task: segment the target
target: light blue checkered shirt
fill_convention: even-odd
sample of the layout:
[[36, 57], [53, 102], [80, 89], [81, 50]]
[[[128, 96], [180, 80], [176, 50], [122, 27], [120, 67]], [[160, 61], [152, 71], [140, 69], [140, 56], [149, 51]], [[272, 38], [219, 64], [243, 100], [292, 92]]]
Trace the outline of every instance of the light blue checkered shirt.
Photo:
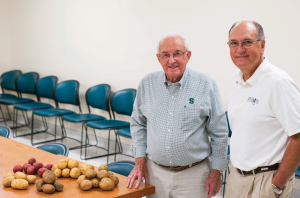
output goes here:
[[[132, 147], [135, 158], [146, 157], [146, 152], [149, 159], [159, 164], [167, 166], [184, 166], [201, 160], [209, 156], [211, 157], [212, 169], [221, 170], [225, 170], [228, 164], [227, 155], [227, 147], [228, 133], [227, 122], [221, 102], [218, 89], [216, 84], [212, 78], [205, 74], [186, 68], [182, 79], [176, 83], [169, 83], [166, 79], [164, 71], [153, 72], [144, 77], [140, 82], [134, 104], [130, 127], [133, 143]], [[209, 140], [210, 136], [211, 142]]]

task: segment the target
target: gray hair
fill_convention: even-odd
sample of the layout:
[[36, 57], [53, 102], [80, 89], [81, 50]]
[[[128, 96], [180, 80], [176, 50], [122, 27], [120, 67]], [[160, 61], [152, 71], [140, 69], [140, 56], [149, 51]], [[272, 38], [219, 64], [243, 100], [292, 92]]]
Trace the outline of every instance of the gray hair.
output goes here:
[[[264, 30], [263, 30], [262, 26], [258, 23], [254, 21], [251, 21], [254, 25], [255, 26], [257, 31], [258, 37], [260, 40], [264, 40], [265, 38]], [[241, 22], [235, 22], [231, 27], [229, 31], [229, 36], [231, 31], [231, 30]]]
[[178, 37], [184, 41], [185, 47], [187, 51], [189, 50], [189, 46], [185, 38], [179, 34], [178, 34], [174, 32], [171, 32], [167, 34], [162, 37], [158, 44], [157, 50], [157, 54], [159, 54], [159, 49], [160, 45], [165, 39], [170, 38]]

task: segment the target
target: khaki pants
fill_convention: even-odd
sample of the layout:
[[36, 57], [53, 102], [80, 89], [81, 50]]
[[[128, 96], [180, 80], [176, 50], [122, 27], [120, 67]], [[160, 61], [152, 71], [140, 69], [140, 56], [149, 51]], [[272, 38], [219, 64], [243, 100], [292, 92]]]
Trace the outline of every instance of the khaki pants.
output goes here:
[[211, 171], [211, 163], [208, 158], [199, 164], [190, 168], [180, 171], [176, 172], [164, 167], [160, 166], [156, 164], [152, 161], [148, 159], [147, 163], [149, 175], [149, 183], [155, 186], [155, 194], [153, 195], [147, 196], [147, 198], [207, 198], [206, 189], [206, 181]]
[[[272, 179], [276, 172], [277, 171], [271, 171], [255, 174], [257, 175], [248, 175], [242, 176], [237, 170], [237, 169], [231, 166], [230, 169], [230, 173], [227, 181], [226, 188], [226, 198], [276, 198], [276, 197], [272, 189]], [[280, 198], [288, 198], [292, 190], [293, 185], [295, 176], [293, 175], [284, 186], [283, 191], [279, 197]]]

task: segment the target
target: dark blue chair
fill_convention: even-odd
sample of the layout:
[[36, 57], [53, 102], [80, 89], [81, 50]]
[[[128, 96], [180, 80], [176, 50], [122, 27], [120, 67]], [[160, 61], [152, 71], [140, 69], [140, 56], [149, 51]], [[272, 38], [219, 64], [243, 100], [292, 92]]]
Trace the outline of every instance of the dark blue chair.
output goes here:
[[[35, 91], [38, 98], [38, 102], [28, 103], [23, 103], [15, 105], [14, 106], [14, 115], [17, 115], [19, 110], [23, 112], [26, 111], [24, 112], [32, 111], [40, 109], [46, 109], [53, 108], [53, 106], [47, 103], [43, 103], [41, 102], [41, 98], [45, 98], [54, 100], [53, 91], [54, 87], [58, 84], [57, 83], [58, 78], [55, 76], [48, 76], [43, 78], [39, 79], [35, 85]], [[45, 130], [43, 131], [39, 131], [39, 133], [42, 132], [46, 132], [48, 128], [47, 123], [44, 118], [42, 118], [43, 124], [45, 128]], [[31, 135], [31, 133], [27, 134], [17, 135], [17, 129], [15, 129], [13, 135], [14, 133], [14, 137], [17, 137]], [[16, 119], [14, 123], [17, 123], [17, 116]]]
[[127, 177], [131, 172], [133, 169], [135, 165], [135, 162], [133, 161], [116, 161], [118, 162], [114, 162], [107, 165], [109, 169], [109, 171], [115, 172], [116, 173]]
[[[19, 96], [19, 98], [8, 98], [0, 99], [0, 105], [6, 105], [6, 106], [19, 104], [24, 103], [29, 103], [36, 102], [32, 99], [26, 98], [22, 98], [22, 93], [27, 94], [31, 94], [36, 95], [35, 89], [35, 85], [37, 81], [39, 78], [39, 74], [35, 72], [31, 72], [23, 74], [17, 78], [15, 86]], [[12, 128], [17, 128], [27, 126], [29, 125], [29, 121], [27, 113], [25, 111], [25, 116], [23, 112], [23, 117], [25, 121], [25, 124], [23, 124], [15, 123], [13, 127], [10, 128], [14, 129]], [[17, 120], [17, 114], [13, 114], [13, 120]]]
[[5, 126], [0, 126], [0, 136], [7, 137], [5, 138], [10, 138], [11, 133], [11, 129], [9, 127]]
[[[0, 99], [11, 98], [15, 98], [19, 95], [18, 94], [16, 87], [16, 82], [17, 78], [23, 73], [19, 70], [11, 70], [13, 71], [6, 72], [1, 75], [0, 80], [0, 84], [2, 92], [2, 94], [0, 94]], [[1, 114], [2, 115], [1, 122], [3, 121], [5, 124], [6, 126], [6, 121], [12, 120], [11, 119], [9, 112], [7, 105], [6, 107], [9, 118], [5, 118], [0, 104], [0, 108]], [[14, 91], [16, 91], [16, 95], [8, 94], [5, 93], [5, 90]]]
[[299, 166], [295, 173], [295, 177], [298, 179], [300, 179], [300, 166]]
[[102, 116], [94, 114], [91, 113], [91, 108], [100, 109], [105, 111], [108, 112], [110, 119], [111, 117], [109, 103], [110, 85], [105, 84], [101, 84], [92, 87], [88, 89], [85, 95], [87, 105], [89, 113], [85, 114], [76, 114], [66, 115], [62, 116], [62, 120], [74, 123], [82, 123], [81, 143], [80, 147], [76, 147], [70, 148], [71, 149], [69, 150], [81, 148], [80, 158], [83, 159], [82, 156], [82, 147], [90, 147], [94, 146], [99, 148], [103, 148], [96, 145], [98, 145], [98, 140], [95, 131], [93, 129], [96, 142], [95, 144], [91, 144], [89, 143], [89, 139], [87, 133], [86, 134], [86, 138], [88, 143], [84, 145], [82, 144], [83, 140], [83, 131], [86, 126], [85, 125], [86, 122], [91, 121], [102, 120], [106, 120], [106, 118]]
[[67, 156], [69, 155], [69, 149], [67, 145], [63, 143], [50, 143], [40, 146], [37, 147], [37, 148], [51, 153], [53, 154]]
[[[54, 89], [53, 95], [56, 103], [56, 108], [48, 109], [34, 110], [32, 116], [31, 140], [31, 142], [32, 146], [33, 145], [61, 140], [61, 142], [62, 142], [64, 138], [67, 138], [74, 139], [67, 136], [63, 122], [62, 117], [62, 116], [70, 114], [75, 114], [75, 112], [67, 109], [63, 109], [59, 108], [59, 103], [68, 104], [74, 105], [78, 107], [81, 114], [81, 110], [79, 98], [79, 82], [75, 80], [69, 80], [60, 83], [55, 86]], [[54, 139], [49, 140], [40, 142], [33, 142], [33, 137], [35, 133], [39, 133], [39, 131], [34, 132], [33, 129], [34, 121], [34, 117], [35, 115], [40, 116], [45, 118], [50, 117], [55, 117], [55, 129], [54, 134], [50, 133], [47, 133], [55, 137], [54, 138]], [[61, 132], [62, 134], [61, 138], [57, 138], [56, 136], [57, 120], [59, 120], [61, 128]], [[77, 141], [79, 140], [73, 139]]]
[[[128, 128], [130, 127], [130, 123], [125, 121], [117, 120], [115, 118], [115, 113], [117, 113], [123, 115], [131, 116], [133, 107], [134, 100], [136, 95], [136, 90], [134, 89], [124, 89], [113, 94], [110, 101], [111, 109], [113, 117], [113, 119], [109, 120], [90, 121], [86, 123], [87, 127], [100, 130], [109, 130], [108, 135], [108, 145], [107, 149], [103, 149], [107, 151], [107, 155], [93, 156], [95, 157], [86, 158], [86, 154], [84, 159], [90, 159], [98, 157], [107, 157], [107, 162], [108, 164], [109, 156], [114, 154], [116, 159], [116, 154], [118, 154], [122, 152], [122, 146], [119, 138], [116, 132], [115, 131], [116, 137], [115, 152], [113, 153], [109, 153], [110, 141], [110, 134], [111, 130], [116, 130], [124, 128]], [[116, 147], [118, 146], [119, 151], [117, 153], [116, 151]]]

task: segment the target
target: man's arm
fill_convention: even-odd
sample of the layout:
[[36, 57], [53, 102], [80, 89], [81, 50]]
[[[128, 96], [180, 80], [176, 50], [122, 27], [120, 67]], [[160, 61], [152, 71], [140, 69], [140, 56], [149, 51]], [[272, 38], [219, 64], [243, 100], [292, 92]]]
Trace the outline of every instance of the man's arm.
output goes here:
[[281, 189], [283, 188], [285, 184], [288, 180], [295, 172], [299, 166], [300, 162], [299, 149], [300, 151], [300, 133], [298, 133], [290, 137], [290, 142], [288, 145], [279, 168], [272, 180], [272, 184], [273, 184]]
[[137, 184], [136, 182], [135, 188], [138, 188], [141, 182], [143, 177], [145, 177], [145, 182], [149, 184], [148, 171], [146, 160], [146, 157], [142, 157], [140, 158], [136, 158], [135, 161], [135, 166], [134, 168], [128, 177], [126, 187], [132, 188], [133, 185], [136, 179], [138, 179]]

